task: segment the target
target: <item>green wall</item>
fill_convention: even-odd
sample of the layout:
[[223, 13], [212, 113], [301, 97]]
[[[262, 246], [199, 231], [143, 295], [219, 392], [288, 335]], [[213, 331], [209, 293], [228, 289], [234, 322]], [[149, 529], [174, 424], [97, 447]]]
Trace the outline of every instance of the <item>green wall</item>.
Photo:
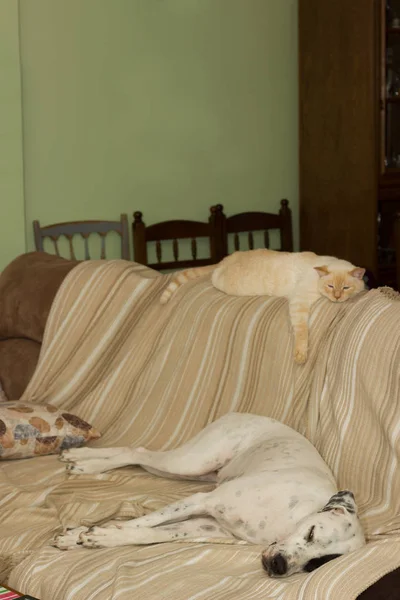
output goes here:
[[18, 3], [13, 0], [0, 0], [0, 270], [16, 256], [25, 251], [25, 224], [22, 161], [22, 136], [21, 91], [19, 41], [18, 28]]
[[288, 197], [294, 210], [295, 230], [297, 235], [298, 154], [297, 143], [297, 0], [20, 0], [20, 39], [22, 60], [25, 198], [28, 249], [33, 247], [32, 220], [38, 218], [43, 223], [77, 219], [118, 218], [120, 213], [142, 210], [146, 223], [171, 218], [206, 218], [210, 204], [223, 203], [227, 214], [249, 209], [278, 211], [280, 198]]

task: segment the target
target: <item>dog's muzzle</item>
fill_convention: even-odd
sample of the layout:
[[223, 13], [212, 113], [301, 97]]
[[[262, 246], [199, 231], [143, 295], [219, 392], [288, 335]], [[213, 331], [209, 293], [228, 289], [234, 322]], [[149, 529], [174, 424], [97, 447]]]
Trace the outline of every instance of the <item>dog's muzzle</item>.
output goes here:
[[286, 574], [288, 570], [288, 564], [286, 558], [281, 554], [279, 553], [267, 558], [265, 555], [262, 555], [262, 564], [264, 568], [270, 576], [282, 576]]

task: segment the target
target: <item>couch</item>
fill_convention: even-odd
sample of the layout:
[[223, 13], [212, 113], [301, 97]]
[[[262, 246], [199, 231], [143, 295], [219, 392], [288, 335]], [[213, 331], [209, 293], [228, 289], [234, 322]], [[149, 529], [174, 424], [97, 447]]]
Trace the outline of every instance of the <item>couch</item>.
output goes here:
[[0, 382], [6, 396], [10, 399], [16, 399], [21, 396], [35, 369], [38, 360], [46, 322], [54, 298], [63, 280], [70, 270], [77, 265], [77, 261], [68, 260], [42, 252], [31, 252], [18, 257], [5, 268], [0, 277]]
[[[230, 298], [213, 289], [208, 278], [187, 283], [165, 307], [157, 299], [168, 278], [137, 264], [120, 261], [91, 261], [71, 266], [42, 257], [46, 266], [33, 274], [32, 255], [25, 255], [15, 261], [22, 274], [16, 285], [1, 283], [16, 266], [11, 264], [0, 277], [0, 290], [6, 295], [25, 285], [24, 277], [32, 278], [36, 291], [53, 268], [54, 286], [48, 288], [47, 300], [37, 309], [33, 295], [13, 313], [13, 302], [1, 297], [8, 325], [0, 324], [2, 335], [28, 338], [38, 344], [43, 340], [39, 362], [20, 400], [49, 402], [91, 421], [104, 435], [92, 446], [141, 445], [163, 449], [181, 444], [209, 422], [231, 410], [270, 415], [298, 429], [312, 441], [333, 470], [341, 488], [353, 489], [369, 542], [365, 550], [335, 560], [309, 575], [296, 575], [286, 580], [270, 581], [260, 566], [260, 547], [223, 540], [163, 544], [150, 546], [62, 552], [50, 545], [52, 537], [64, 526], [96, 523], [113, 518], [134, 518], [190, 493], [210, 489], [210, 484], [161, 480], [137, 468], [124, 468], [107, 474], [68, 477], [55, 455], [2, 463], [0, 475], [1, 490], [0, 509], [3, 535], [0, 544], [0, 572], [7, 574], [10, 586], [44, 600], [77, 600], [137, 597], [144, 600], [162, 598], [283, 598], [389, 600], [399, 599], [400, 579], [400, 494], [398, 413], [400, 378], [400, 297], [390, 289], [371, 290], [339, 306], [322, 299], [314, 306], [311, 318], [310, 356], [304, 367], [293, 364], [286, 301], [278, 298]], [[9, 374], [4, 364], [0, 376], [5, 390], [23, 390], [28, 377], [24, 370], [11, 364]], [[51, 296], [64, 281], [53, 302]], [[24, 271], [24, 261], [32, 267]]]

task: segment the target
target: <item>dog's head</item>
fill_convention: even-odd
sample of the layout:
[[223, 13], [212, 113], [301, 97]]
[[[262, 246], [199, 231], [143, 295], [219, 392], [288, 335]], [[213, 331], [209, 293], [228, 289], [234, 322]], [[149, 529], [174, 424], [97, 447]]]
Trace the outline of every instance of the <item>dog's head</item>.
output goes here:
[[312, 514], [299, 521], [293, 533], [285, 539], [270, 545], [262, 554], [262, 565], [271, 577], [285, 577], [297, 572], [310, 572], [334, 558], [353, 551], [365, 545], [365, 538], [357, 514], [357, 508], [352, 492], [346, 491], [340, 491], [331, 498], [321, 511]]

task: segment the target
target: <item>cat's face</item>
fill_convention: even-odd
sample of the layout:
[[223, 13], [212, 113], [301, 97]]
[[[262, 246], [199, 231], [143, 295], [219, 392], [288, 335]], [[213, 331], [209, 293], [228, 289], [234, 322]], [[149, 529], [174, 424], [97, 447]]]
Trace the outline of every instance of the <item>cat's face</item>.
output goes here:
[[315, 269], [319, 276], [318, 286], [319, 292], [333, 302], [343, 302], [347, 300], [364, 289], [364, 284], [363, 277], [366, 270], [362, 268], [355, 268], [349, 271], [336, 271], [330, 272], [327, 266], [315, 267]]

